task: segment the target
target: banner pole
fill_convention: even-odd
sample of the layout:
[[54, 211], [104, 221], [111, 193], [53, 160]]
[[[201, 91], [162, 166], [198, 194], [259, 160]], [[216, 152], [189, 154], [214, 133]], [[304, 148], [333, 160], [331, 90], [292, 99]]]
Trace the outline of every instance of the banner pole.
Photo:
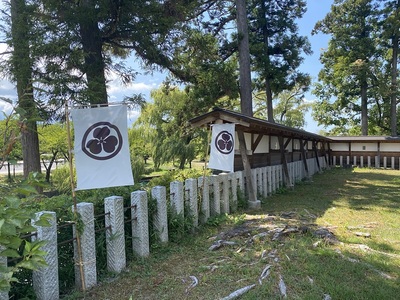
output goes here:
[[202, 188], [204, 191], [205, 181], [205, 177], [207, 166], [207, 162], [208, 154], [210, 146], [211, 140], [211, 130], [212, 132], [211, 124], [209, 125], [210, 129], [208, 133], [207, 140], [207, 144], [205, 156], [204, 170], [203, 173], [203, 184]]
[[[73, 201], [75, 222], [78, 220], [77, 205], [76, 194], [73, 177], [73, 165], [72, 158], [73, 160], [72, 149], [71, 128], [70, 126], [68, 106], [68, 102], [66, 99], [65, 104], [65, 113], [67, 129], [68, 147], [68, 156], [70, 176], [70, 183]], [[80, 235], [77, 224], [76, 222], [76, 235], [77, 249], [78, 257], [79, 261], [78, 262], [81, 280], [82, 290], [85, 291], [86, 289], [84, 274], [82, 253]]]

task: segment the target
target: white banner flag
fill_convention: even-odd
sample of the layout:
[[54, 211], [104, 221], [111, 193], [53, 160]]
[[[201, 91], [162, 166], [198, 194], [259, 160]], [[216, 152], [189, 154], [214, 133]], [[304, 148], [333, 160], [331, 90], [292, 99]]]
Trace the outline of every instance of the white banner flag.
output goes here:
[[209, 168], [216, 169], [224, 171], [233, 172], [234, 170], [234, 150], [235, 128], [235, 124], [213, 124], [212, 127], [212, 135], [211, 144], [210, 159], [208, 165]]
[[129, 147], [127, 131], [127, 109], [125, 105], [115, 106], [84, 109], [72, 109], [71, 112], [74, 126], [75, 140], [75, 144], [74, 148], [77, 178], [77, 190], [133, 185], [133, 179], [129, 151]]

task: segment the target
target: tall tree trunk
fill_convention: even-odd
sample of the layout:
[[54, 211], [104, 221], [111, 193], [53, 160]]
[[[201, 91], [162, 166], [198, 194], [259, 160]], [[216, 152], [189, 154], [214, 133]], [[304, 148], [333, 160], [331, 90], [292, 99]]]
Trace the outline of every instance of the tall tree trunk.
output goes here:
[[36, 122], [38, 118], [37, 109], [34, 99], [33, 93], [32, 74], [32, 61], [30, 57], [29, 40], [29, 30], [27, 18], [28, 14], [26, 6], [25, 0], [11, 0], [11, 29], [13, 49], [12, 62], [13, 75], [16, 82], [18, 99], [18, 105], [21, 110], [20, 116], [21, 126], [21, 140], [23, 160], [23, 167], [24, 177], [27, 177], [30, 172], [41, 172], [38, 134]]
[[368, 111], [367, 106], [368, 102], [367, 91], [367, 83], [364, 79], [361, 84], [361, 132], [363, 136], [367, 136], [368, 134]]
[[261, 0], [261, 4], [260, 19], [263, 23], [262, 29], [263, 37], [263, 43], [265, 59], [265, 68], [264, 72], [265, 82], [265, 86], [267, 106], [267, 120], [270, 122], [274, 122], [273, 104], [272, 93], [270, 82], [269, 67], [269, 50], [268, 31], [267, 22], [266, 18], [267, 10], [264, 0]]
[[390, 120], [391, 134], [393, 136], [397, 136], [397, 96], [398, 92], [397, 87], [397, 75], [398, 69], [397, 69], [399, 50], [399, 36], [398, 31], [392, 38], [392, 57], [391, 80], [391, 103], [390, 116], [391, 122]]
[[252, 99], [251, 76], [250, 62], [249, 45], [248, 25], [247, 21], [246, 0], [236, 0], [237, 18], [238, 41], [239, 61], [239, 82], [240, 88], [241, 108], [241, 112], [248, 116], [253, 116]]
[[[248, 26], [247, 21], [246, 0], [236, 0], [237, 18], [238, 41], [239, 61], [240, 86], [241, 108], [242, 113], [248, 116], [253, 116], [252, 101], [251, 78], [249, 43]], [[247, 158], [244, 136], [243, 132], [238, 132], [239, 138], [239, 145], [246, 178], [246, 182], [249, 192], [249, 203], [257, 203], [256, 194], [253, 189], [253, 182], [251, 174], [251, 166], [250, 162]]]
[[96, 18], [96, 14], [95, 3], [91, 0], [82, 0], [80, 5], [82, 14], [85, 17], [80, 20], [80, 33], [85, 59], [85, 66], [84, 72], [86, 73], [89, 99], [92, 104], [102, 104], [108, 102], [106, 86], [105, 69], [102, 51], [102, 39]]
[[270, 85], [270, 79], [268, 78], [266, 78], [265, 85], [266, 91], [267, 109], [267, 120], [270, 122], [275, 122], [274, 119], [273, 108], [273, 104], [272, 91]]

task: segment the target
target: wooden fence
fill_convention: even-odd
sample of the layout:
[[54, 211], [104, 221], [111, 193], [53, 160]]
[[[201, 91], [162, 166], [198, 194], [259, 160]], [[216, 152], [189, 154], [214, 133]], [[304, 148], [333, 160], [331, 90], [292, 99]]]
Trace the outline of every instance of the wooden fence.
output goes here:
[[357, 166], [362, 168], [366, 167], [371, 168], [375, 168], [396, 169], [397, 166], [400, 170], [400, 157], [389, 157], [381, 155], [382, 156], [364, 156], [362, 155], [344, 156], [338, 155], [340, 156], [332, 156], [332, 166], [342, 166], [340, 167], [348, 166]]

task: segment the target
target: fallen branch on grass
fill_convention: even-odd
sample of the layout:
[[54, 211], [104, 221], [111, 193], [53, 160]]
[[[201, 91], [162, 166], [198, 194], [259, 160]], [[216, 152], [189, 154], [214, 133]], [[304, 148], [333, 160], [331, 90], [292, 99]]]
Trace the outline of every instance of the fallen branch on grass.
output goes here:
[[221, 240], [217, 240], [217, 241], [213, 243], [214, 244], [209, 247], [209, 251], [214, 251], [219, 249], [224, 246], [229, 245], [229, 246], [236, 245], [238, 244], [236, 242]]
[[231, 300], [235, 299], [244, 294], [254, 287], [256, 285], [254, 284], [247, 286], [237, 290], [232, 293], [226, 297], [225, 297], [219, 300]]
[[[365, 252], [371, 252], [376, 253], [390, 257], [395, 258], [400, 258], [400, 255], [392, 253], [389, 253], [373, 249], [366, 245], [362, 244], [355, 244], [354, 246], [360, 249]], [[353, 248], [353, 245], [351, 245], [352, 246]]]
[[190, 290], [198, 285], [198, 280], [196, 276], [189, 276], [192, 281], [192, 283], [187, 287], [185, 292], [188, 293]]
[[285, 284], [281, 275], [279, 275], [280, 280], [279, 281], [279, 287], [281, 294], [284, 298], [287, 298], [287, 289]]
[[266, 279], [269, 276], [270, 272], [271, 265], [268, 264], [263, 270], [259, 278], [259, 282], [260, 286], [262, 284], [262, 280]]

